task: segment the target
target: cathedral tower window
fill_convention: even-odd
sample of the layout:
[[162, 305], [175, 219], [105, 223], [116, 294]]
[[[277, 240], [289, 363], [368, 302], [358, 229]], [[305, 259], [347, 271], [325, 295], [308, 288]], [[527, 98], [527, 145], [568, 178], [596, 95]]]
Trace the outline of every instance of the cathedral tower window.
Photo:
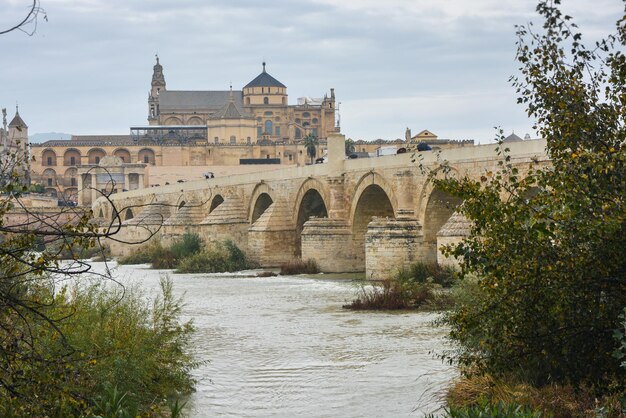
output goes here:
[[264, 97], [263, 101], [265, 105], [269, 104], [269, 100], [268, 97]]

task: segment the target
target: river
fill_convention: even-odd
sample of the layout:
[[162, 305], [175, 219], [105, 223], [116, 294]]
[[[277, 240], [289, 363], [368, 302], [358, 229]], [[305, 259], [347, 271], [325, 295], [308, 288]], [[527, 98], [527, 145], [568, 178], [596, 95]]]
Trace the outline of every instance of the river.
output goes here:
[[[232, 275], [214, 274], [171, 274], [176, 295], [184, 295], [186, 319], [193, 319], [196, 329], [194, 348], [198, 360], [208, 360], [193, 373], [198, 380], [197, 390], [189, 401], [187, 412], [192, 417], [382, 417], [423, 416], [436, 410], [441, 405], [444, 387], [455, 375], [454, 369], [445, 364], [432, 353], [445, 349], [444, 331], [431, 325], [436, 314], [424, 313], [355, 312], [342, 309], [341, 305], [355, 297], [356, 285], [350, 280], [331, 280], [319, 274], [313, 277], [285, 276], [263, 278], [246, 277], [246, 272]], [[135, 282], [150, 294], [158, 291], [161, 272], [142, 266], [117, 266], [111, 263], [113, 277], [124, 283]], [[93, 263], [96, 270], [102, 271], [104, 263]]]

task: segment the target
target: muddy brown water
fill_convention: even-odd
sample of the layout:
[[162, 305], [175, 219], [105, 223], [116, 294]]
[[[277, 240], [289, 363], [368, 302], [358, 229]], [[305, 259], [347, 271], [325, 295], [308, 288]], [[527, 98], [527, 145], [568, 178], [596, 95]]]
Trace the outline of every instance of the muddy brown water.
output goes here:
[[[432, 326], [437, 314], [408, 312], [392, 313], [348, 311], [340, 307], [354, 297], [357, 287], [354, 281], [330, 279], [323, 277], [283, 276], [262, 278], [250, 277], [251, 272], [234, 274], [170, 274], [176, 295], [184, 295], [184, 316], [195, 323], [194, 350], [197, 359], [207, 362], [193, 372], [198, 381], [197, 390], [188, 401], [187, 414], [193, 417], [382, 417], [422, 416], [437, 410], [442, 404], [443, 389], [455, 375], [455, 370], [433, 355], [446, 349], [443, 329]], [[114, 262], [109, 264], [114, 277], [123, 283], [133, 282], [150, 294], [158, 292], [161, 272], [142, 266], [115, 266]], [[96, 270], [103, 271], [104, 263], [92, 263]]]

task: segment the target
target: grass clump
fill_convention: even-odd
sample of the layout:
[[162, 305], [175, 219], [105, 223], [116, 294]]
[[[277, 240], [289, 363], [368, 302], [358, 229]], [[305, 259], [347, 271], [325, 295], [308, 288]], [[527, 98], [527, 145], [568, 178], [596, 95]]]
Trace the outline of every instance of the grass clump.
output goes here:
[[246, 256], [233, 242], [228, 240], [223, 242], [213, 242], [207, 245], [197, 252], [189, 256], [182, 259], [178, 264], [176, 273], [206, 273], [231, 272], [255, 268], [254, 264], [250, 262]]
[[300, 259], [295, 259], [280, 265], [280, 275], [312, 274], [316, 274], [320, 272], [319, 266], [315, 260], [311, 259], [304, 260]]
[[368, 285], [361, 285], [357, 293], [357, 297], [350, 303], [342, 306], [347, 309], [358, 310], [390, 310], [413, 309], [435, 309], [439, 310], [448, 308], [453, 302], [453, 293], [443, 289], [450, 289], [456, 282], [453, 269], [440, 266], [436, 264], [417, 263], [398, 272], [394, 278], [374, 282]]
[[554, 384], [538, 387], [525, 383], [513, 378], [495, 378], [490, 375], [468, 375], [455, 382], [448, 392], [447, 397], [448, 407], [446, 416], [455, 417], [501, 416], [512, 417], [551, 417], [555, 418], [578, 417], [617, 417], [622, 417], [626, 415], [625, 393], [607, 396], [598, 396], [594, 387], [582, 385], [576, 386], [568, 384], [564, 385]]

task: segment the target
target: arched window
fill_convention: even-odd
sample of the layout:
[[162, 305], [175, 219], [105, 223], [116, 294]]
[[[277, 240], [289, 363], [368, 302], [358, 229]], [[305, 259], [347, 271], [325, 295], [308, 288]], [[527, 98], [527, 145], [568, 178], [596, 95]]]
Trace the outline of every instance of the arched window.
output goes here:
[[259, 137], [259, 139], [262, 135], [262, 127], [258, 126], [257, 129], [257, 137]]
[[273, 114], [273, 112], [269, 111], [264, 112], [264, 115], [267, 116], [272, 116]]
[[302, 115], [303, 118], [308, 118], [310, 117], [310, 113], [308, 112], [304, 112]]
[[313, 118], [312, 121], [313, 124], [317, 124], [318, 123], [318, 119], [317, 118]]
[[99, 156], [95, 156], [95, 164], [99, 164], [100, 162], [100, 158]]
[[265, 133], [271, 135], [272, 133], [272, 131], [273, 125], [271, 120], [267, 120], [265, 123]]
[[268, 97], [264, 97], [263, 101], [265, 105], [269, 104], [269, 100]]
[[296, 139], [300, 139], [302, 136], [300, 128], [296, 128], [295, 131], [295, 137]]
[[281, 134], [280, 130], [280, 126], [276, 126], [275, 129], [275, 134], [276, 136], [280, 136]]
[[231, 145], [235, 145], [236, 143], [236, 136], [232, 135], [234, 136], [230, 136], [230, 143]]
[[70, 159], [70, 165], [74, 166], [75, 164], [76, 166], [76, 158], [73, 156], [71, 156]]

